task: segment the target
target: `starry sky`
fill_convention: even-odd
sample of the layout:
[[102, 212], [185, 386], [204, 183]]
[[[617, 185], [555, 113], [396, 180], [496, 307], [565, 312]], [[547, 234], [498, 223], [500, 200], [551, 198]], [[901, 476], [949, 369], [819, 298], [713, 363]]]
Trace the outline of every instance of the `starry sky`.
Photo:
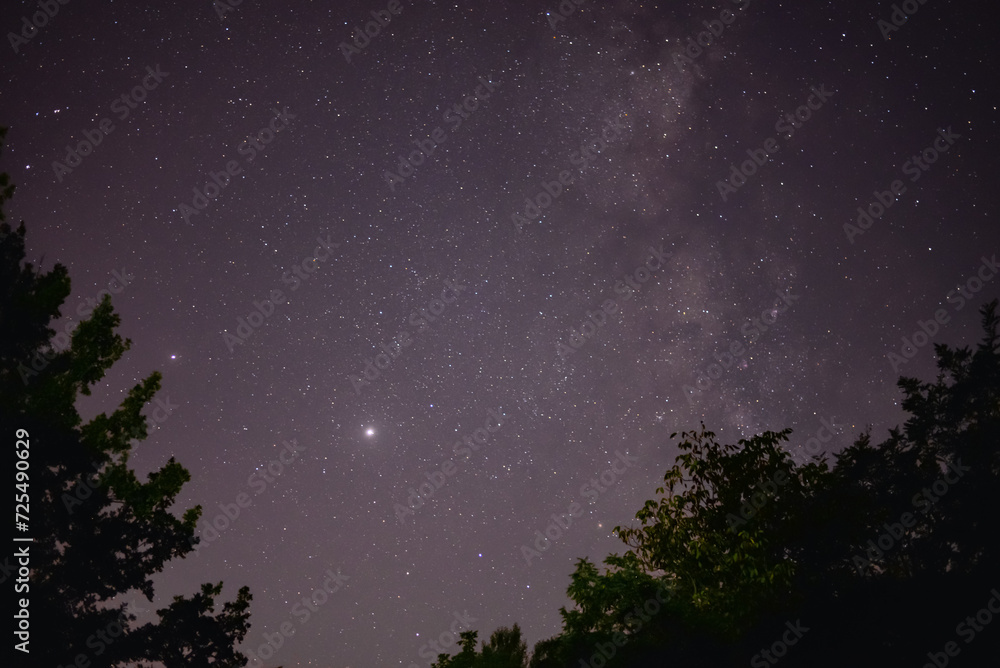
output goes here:
[[[131, 462], [142, 475], [175, 456], [193, 475], [177, 505], [204, 507], [200, 550], [158, 574], [155, 601], [136, 600], [140, 615], [205, 581], [226, 581], [225, 600], [247, 583], [254, 596], [245, 648], [255, 652], [283, 627], [293, 629], [263, 666], [427, 666], [429, 644], [462, 620], [485, 636], [500, 625], [520, 624], [530, 645], [557, 632], [574, 561], [623, 551], [611, 529], [628, 522], [654, 491], [677, 452], [669, 434], [706, 424], [728, 443], [767, 430], [794, 429], [788, 448], [801, 461], [807, 440], [821, 433], [835, 452], [870, 425], [877, 441], [901, 419], [897, 376], [934, 377], [933, 342], [970, 345], [979, 339], [978, 307], [996, 295], [996, 207], [997, 99], [987, 46], [995, 42], [985, 0], [930, 0], [907, 15], [887, 2], [732, 2], [378, 0], [186, 3], [153, 8], [107, 0], [63, 4], [43, 22], [35, 2], [7, 3], [0, 124], [11, 127], [0, 166], [18, 186], [8, 217], [27, 222], [29, 260], [67, 265], [74, 287], [56, 329], [79, 321], [107, 289], [133, 347], [80, 407], [85, 418], [114, 407], [143, 376], [162, 370], [161, 403], [150, 403], [151, 436], [135, 448]], [[541, 543], [554, 514], [570, 524]]]

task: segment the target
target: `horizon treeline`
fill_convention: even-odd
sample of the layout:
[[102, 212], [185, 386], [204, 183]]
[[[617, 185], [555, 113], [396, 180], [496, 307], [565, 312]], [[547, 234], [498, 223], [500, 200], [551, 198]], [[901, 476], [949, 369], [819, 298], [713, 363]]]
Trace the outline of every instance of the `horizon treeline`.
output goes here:
[[602, 569], [585, 558], [578, 560], [566, 591], [573, 605], [561, 608], [562, 632], [537, 643], [529, 654], [518, 625], [500, 628], [476, 651], [477, 631], [462, 632], [457, 654], [440, 654], [432, 668], [562, 668], [770, 666], [993, 666], [1000, 655], [1000, 623], [991, 628], [992, 615], [1000, 613], [1000, 456], [1000, 326], [996, 299], [980, 308], [983, 337], [975, 348], [935, 344], [938, 374], [933, 383], [902, 376], [898, 381], [908, 419], [875, 445], [868, 429], [835, 456], [824, 452], [799, 465], [782, 446], [792, 431], [769, 432], [724, 445], [706, 427], [679, 434], [679, 454], [654, 496], [636, 514], [634, 524], [614, 528], [627, 550], [605, 557]]

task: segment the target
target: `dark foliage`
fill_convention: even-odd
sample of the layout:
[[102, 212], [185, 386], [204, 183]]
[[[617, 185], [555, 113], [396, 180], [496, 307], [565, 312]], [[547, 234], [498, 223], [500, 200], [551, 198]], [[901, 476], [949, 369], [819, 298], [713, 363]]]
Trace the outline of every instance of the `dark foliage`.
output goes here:
[[[172, 457], [143, 483], [127, 465], [133, 446], [147, 437], [146, 419], [141, 412], [160, 387], [160, 374], [155, 372], [133, 387], [117, 409], [84, 423], [75, 408], [78, 395], [87, 395], [131, 345], [114, 331], [120, 323], [108, 297], [59, 344], [60, 337], [51, 327], [70, 291], [70, 279], [63, 265], [44, 273], [25, 259], [25, 227], [23, 221], [16, 230], [0, 222], [0, 431], [11, 444], [26, 433], [29, 468], [21, 482], [30, 501], [30, 588], [19, 592], [29, 600], [31, 631], [30, 653], [17, 652], [17, 665], [46, 667], [74, 664], [80, 654], [95, 668], [133, 663], [145, 665], [238, 667], [247, 659], [234, 648], [247, 631], [251, 595], [245, 586], [216, 613], [216, 601], [223, 584], [205, 584], [191, 597], [176, 596], [169, 606], [157, 611], [158, 620], [139, 624], [117, 597], [132, 591], [153, 599], [152, 575], [162, 570], [165, 563], [193, 551], [195, 526], [201, 507], [190, 508], [177, 518], [171, 508], [189, 473]], [[6, 174], [0, 176], [0, 205], [14, 193]]]

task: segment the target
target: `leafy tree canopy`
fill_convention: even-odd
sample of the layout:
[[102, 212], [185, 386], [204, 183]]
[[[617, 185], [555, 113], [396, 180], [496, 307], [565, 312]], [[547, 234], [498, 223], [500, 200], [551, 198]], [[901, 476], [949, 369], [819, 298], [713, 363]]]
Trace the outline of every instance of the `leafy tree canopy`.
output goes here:
[[[244, 666], [247, 659], [234, 648], [248, 630], [250, 592], [245, 586], [216, 612], [223, 583], [205, 584], [191, 597], [178, 596], [156, 613], [158, 620], [141, 623], [116, 600], [134, 590], [152, 601], [154, 593], [152, 578], [171, 559], [182, 558], [195, 548], [194, 528], [202, 510], [199, 505], [176, 516], [171, 508], [190, 473], [172, 457], [141, 482], [127, 464], [134, 444], [148, 437], [142, 410], [160, 388], [161, 375], [154, 372], [130, 389], [118, 408], [83, 422], [75, 407], [78, 396], [87, 394], [132, 345], [115, 332], [120, 322], [108, 296], [68, 336], [51, 328], [72, 288], [66, 267], [58, 264], [46, 273], [25, 260], [25, 223], [15, 229], [4, 221], [0, 225], [0, 432], [8, 439], [26, 431], [30, 454], [27, 486], [30, 496], [30, 600], [32, 638], [17, 665], [57, 666], [73, 664], [81, 654], [94, 666], [137, 665]], [[3, 221], [2, 204], [14, 194], [7, 175], [0, 175], [0, 217]]]

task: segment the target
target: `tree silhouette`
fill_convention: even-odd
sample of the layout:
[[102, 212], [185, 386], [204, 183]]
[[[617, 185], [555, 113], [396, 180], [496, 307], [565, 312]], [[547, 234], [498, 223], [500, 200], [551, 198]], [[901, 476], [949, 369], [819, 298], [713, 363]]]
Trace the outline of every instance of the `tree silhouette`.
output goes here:
[[461, 651], [453, 656], [441, 654], [431, 668], [527, 668], [527, 646], [522, 640], [520, 627], [516, 623], [512, 628], [502, 627], [494, 631], [488, 642], [484, 642], [480, 652], [475, 650], [478, 631], [466, 631], [461, 633], [459, 644]]
[[[719, 666], [772, 665], [763, 655], [793, 622], [806, 630], [802, 641], [780, 658], [783, 666], [874, 666], [920, 664], [955, 637], [957, 622], [982, 609], [994, 590], [1000, 547], [996, 492], [1000, 478], [1000, 321], [995, 300], [981, 308], [984, 337], [975, 350], [936, 345], [938, 376], [933, 384], [903, 377], [898, 382], [909, 419], [876, 446], [866, 431], [828, 463], [826, 455], [797, 466], [780, 445], [791, 432], [767, 432], [731, 445], [719, 444], [707, 428], [680, 434], [679, 454], [654, 497], [635, 514], [638, 525], [614, 529], [629, 551], [607, 556], [603, 572], [586, 559], [579, 560], [567, 591], [575, 605], [562, 609], [563, 632], [535, 645], [530, 668], [565, 668], [583, 666]], [[961, 651], [967, 666], [995, 664], [1000, 633], [985, 634]], [[670, 592], [655, 614], [639, 617], [637, 603], [657, 591]]]
[[[193, 549], [195, 524], [201, 513], [200, 506], [186, 510], [180, 519], [170, 511], [178, 492], [191, 476], [173, 457], [141, 483], [127, 464], [134, 442], [147, 438], [146, 420], [140, 412], [160, 387], [160, 374], [155, 372], [133, 387], [117, 409], [83, 423], [75, 405], [79, 394], [87, 395], [131, 345], [114, 331], [120, 323], [108, 296], [74, 329], [61, 350], [50, 323], [61, 316], [60, 308], [70, 292], [69, 272], [59, 264], [46, 273], [25, 262], [25, 223], [14, 230], [4, 221], [0, 231], [0, 433], [26, 441], [29, 467], [23, 481], [30, 500], [30, 592], [31, 640], [17, 665], [57, 666], [87, 660], [90, 666], [111, 666], [131, 662], [141, 664], [243, 666], [247, 659], [234, 648], [248, 630], [250, 593], [245, 586], [213, 616], [222, 584], [205, 584], [191, 597], [176, 596], [169, 606], [157, 611], [158, 621], [139, 624], [116, 598], [134, 589], [151, 601], [154, 593], [151, 577], [170, 559], [182, 558]], [[0, 205], [14, 193], [7, 174], [0, 176]]]
[[483, 668], [527, 668], [527, 648], [521, 637], [521, 631], [518, 625], [514, 624], [512, 628], [501, 627], [493, 632], [489, 642], [485, 644], [482, 650], [479, 666]]

